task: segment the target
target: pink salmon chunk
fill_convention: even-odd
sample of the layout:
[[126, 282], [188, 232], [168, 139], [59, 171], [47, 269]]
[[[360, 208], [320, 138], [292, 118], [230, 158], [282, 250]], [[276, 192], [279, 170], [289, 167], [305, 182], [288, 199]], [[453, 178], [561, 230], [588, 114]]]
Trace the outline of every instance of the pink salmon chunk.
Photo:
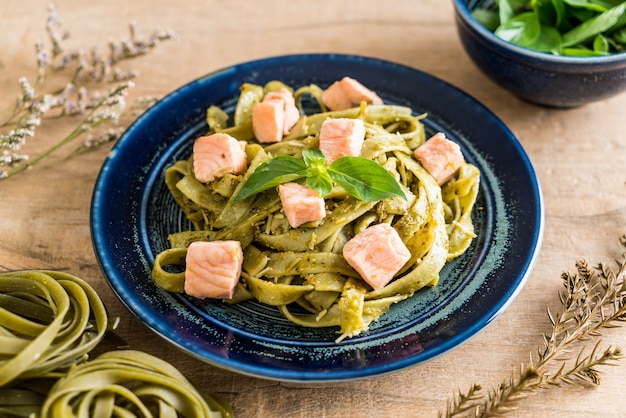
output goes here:
[[242, 270], [243, 254], [241, 243], [237, 241], [199, 241], [189, 244], [186, 256], [186, 265], [184, 285], [184, 292], [189, 295], [200, 299], [209, 298], [221, 298], [228, 299], [232, 298]]
[[322, 124], [319, 136], [319, 148], [326, 158], [329, 164], [330, 163], [344, 156], [359, 156], [365, 139], [365, 127], [363, 121], [359, 119], [343, 118], [328, 118]]
[[346, 243], [343, 250], [343, 255], [346, 260], [374, 290], [378, 290], [387, 285], [410, 258], [411, 254], [395, 229], [387, 223], [370, 226], [359, 233]]
[[252, 111], [252, 125], [255, 136], [260, 143], [271, 143], [280, 142], [285, 134], [292, 128], [299, 118], [299, 111], [296, 106], [293, 96], [290, 91], [283, 87], [277, 91], [273, 92], [267, 93], [261, 102], [254, 104]]
[[360, 105], [361, 101], [369, 104], [382, 105], [383, 101], [376, 93], [369, 89], [353, 78], [345, 77], [340, 80], [335, 82], [322, 92], [321, 98], [323, 103], [331, 110], [345, 110]]
[[459, 145], [447, 138], [444, 133], [438, 132], [423, 144], [414, 150], [414, 156], [420, 163], [433, 177], [439, 185], [443, 185], [454, 176], [465, 161]]
[[326, 214], [325, 209], [325, 204], [324, 200], [317, 191], [306, 186], [295, 183], [286, 183], [278, 186], [278, 191], [285, 214], [291, 227], [295, 228], [307, 222], [316, 221], [324, 218]]
[[221, 133], [215, 133], [210, 135], [197, 138], [194, 143], [193, 150], [193, 163], [194, 175], [200, 182], [207, 183], [222, 177], [226, 174], [240, 174], [244, 173], [247, 167], [247, 159], [245, 151], [245, 143], [237, 140], [233, 137], [227, 134]]
[[295, 104], [294, 98], [291, 92], [286, 88], [283, 87], [276, 91], [267, 93], [263, 100], [282, 100], [284, 103], [285, 119], [284, 128], [283, 130], [284, 134], [288, 133], [298, 120], [300, 116], [300, 112]]

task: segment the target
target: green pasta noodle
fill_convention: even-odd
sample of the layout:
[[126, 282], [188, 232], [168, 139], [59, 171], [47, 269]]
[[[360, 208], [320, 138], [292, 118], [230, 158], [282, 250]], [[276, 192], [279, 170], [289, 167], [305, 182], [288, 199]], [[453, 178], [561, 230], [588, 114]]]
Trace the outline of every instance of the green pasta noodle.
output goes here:
[[108, 327], [109, 321], [103, 303], [93, 289], [79, 278], [63, 272], [30, 270], [0, 274], [0, 387], [16, 379], [45, 375], [59, 369], [66, 368], [83, 360], [83, 357], [101, 341]]
[[[192, 158], [177, 162], [166, 170], [165, 181], [174, 198], [193, 225], [193, 230], [174, 233], [169, 237], [171, 248], [157, 255], [153, 269], [153, 279], [158, 286], [170, 291], [181, 292], [183, 287], [186, 249], [193, 241], [238, 240], [244, 249], [243, 271], [233, 299], [225, 302], [238, 303], [251, 298], [277, 307], [285, 317], [296, 324], [307, 327], [339, 327], [340, 339], [361, 334], [393, 304], [412, 296], [419, 289], [437, 284], [440, 272], [445, 263], [463, 254], [475, 237], [471, 214], [478, 195], [480, 172], [472, 165], [466, 162], [452, 179], [440, 186], [412, 155], [414, 150], [425, 142], [424, 115], [414, 115], [411, 108], [393, 105], [362, 105], [349, 109], [330, 112], [321, 101], [321, 88], [313, 84], [295, 90], [294, 96], [301, 113], [300, 119], [279, 143], [259, 144], [250, 132], [252, 108], [266, 93], [283, 87], [294, 90], [280, 82], [274, 81], [262, 87], [248, 84], [242, 86], [232, 126], [228, 126], [228, 114], [214, 106], [207, 110], [208, 133], [225, 132], [247, 142], [246, 151], [250, 163], [245, 174], [227, 178], [225, 187], [219, 179], [205, 184], [194, 179]], [[327, 215], [321, 220], [293, 228], [288, 224], [275, 188], [269, 189], [233, 204], [234, 197], [259, 165], [275, 156], [286, 155], [301, 158], [304, 150], [318, 148], [321, 123], [328, 118], [357, 118], [363, 120], [366, 130], [361, 156], [378, 163], [397, 179], [407, 199], [394, 197], [372, 202], [359, 201], [337, 185], [326, 198]], [[367, 227], [379, 223], [387, 223], [394, 227], [411, 253], [411, 259], [383, 289], [373, 290], [343, 258], [342, 247], [349, 239]], [[305, 113], [312, 103], [318, 105], [318, 111]]]
[[121, 416], [146, 417], [194, 417], [229, 418], [233, 416], [231, 408], [225, 401], [199, 391], [178, 371], [166, 362], [145, 353], [130, 350], [108, 351], [91, 361], [88, 356], [117, 322], [109, 318], [104, 305], [94, 289], [82, 279], [64, 272], [43, 270], [27, 270], [0, 274], [0, 415], [35, 418], [60, 417], [117, 417]]
[[52, 387], [41, 409], [41, 418], [66, 417], [70, 418], [111, 417], [126, 416], [131, 417], [144, 417], [229, 418], [233, 416], [230, 406], [223, 400], [201, 393], [175, 368], [167, 362], [148, 354], [132, 350], [119, 350], [104, 353], [94, 360], [74, 367]]

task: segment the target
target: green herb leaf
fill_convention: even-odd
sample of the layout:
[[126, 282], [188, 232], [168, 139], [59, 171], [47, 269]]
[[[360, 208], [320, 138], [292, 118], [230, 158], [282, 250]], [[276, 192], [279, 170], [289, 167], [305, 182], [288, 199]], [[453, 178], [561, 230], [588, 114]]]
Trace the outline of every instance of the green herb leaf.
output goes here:
[[398, 182], [384, 167], [369, 159], [361, 157], [343, 157], [326, 166], [325, 156], [318, 150], [306, 149], [303, 153], [303, 160], [287, 155], [278, 156], [261, 164], [250, 176], [232, 201], [236, 203], [248, 197], [281, 184], [304, 178], [307, 186], [317, 191], [323, 197], [330, 193], [333, 187], [333, 181], [346, 190], [349, 194], [358, 199], [368, 202], [384, 199], [395, 196], [406, 198]]
[[533, 12], [527, 12], [514, 17], [504, 24], [503, 24], [496, 30], [495, 34], [505, 40], [518, 45], [526, 47], [530, 47], [538, 38], [540, 35], [541, 28], [538, 16]]
[[602, 56], [608, 54], [599, 53], [587, 48], [583, 47], [574, 47], [570, 48], [563, 48], [560, 53], [564, 56], [583, 57], [593, 57]]
[[385, 168], [373, 161], [362, 157], [342, 157], [332, 163], [328, 167], [328, 171], [331, 179], [333, 180], [353, 196], [361, 200], [368, 202], [385, 199], [391, 197], [398, 196], [406, 200], [404, 193], [398, 183]]
[[317, 173], [306, 177], [306, 185], [312, 189], [317, 191], [322, 198], [327, 195], [333, 190], [333, 182], [325, 166], [323, 170], [317, 170]]
[[499, 21], [498, 14], [492, 10], [480, 9], [476, 9], [471, 13], [474, 18], [482, 25], [491, 31], [495, 31], [499, 25]]
[[602, 13], [606, 11], [610, 6], [608, 7], [604, 4], [602, 2], [586, 0], [563, 0], [564, 3], [574, 7], [585, 9]]
[[561, 38], [560, 34], [556, 28], [548, 26], [542, 26], [539, 37], [534, 41], [530, 48], [538, 51], [556, 54], [560, 54], [561, 44]]
[[[485, 6], [472, 10], [472, 15], [482, 24], [504, 40], [534, 50], [559, 55], [594, 56], [623, 52], [625, 48], [624, 37], [621, 29], [626, 26], [626, 2], [618, 0], [498, 0], [494, 3], [485, 3]], [[494, 30], [494, 14], [499, 18]]]
[[563, 47], [567, 47], [576, 45], [596, 36], [596, 35], [612, 28], [620, 19], [626, 9], [626, 2], [619, 5], [584, 22], [563, 35]]
[[302, 153], [303, 159], [305, 163], [308, 167], [317, 166], [325, 166], [326, 162], [326, 158], [320, 150], [316, 149], [305, 149]]
[[305, 171], [307, 168], [305, 162], [292, 156], [282, 155], [273, 158], [261, 164], [250, 176], [234, 198], [232, 203], [236, 203], [248, 197], [260, 192], [277, 186], [284, 183], [296, 180], [305, 176]]
[[527, 0], [499, 0], [498, 3], [499, 18], [501, 24], [505, 24], [517, 14], [519, 9], [523, 9], [527, 2]]
[[609, 50], [609, 42], [607, 38], [601, 34], [599, 34], [594, 38], [593, 47], [593, 51], [602, 54], [607, 54]]
[[554, 0], [532, 0], [531, 5], [533, 10], [537, 15], [541, 25], [556, 26], [558, 19], [558, 12], [555, 5]]
[[565, 20], [566, 12], [565, 3], [564, 5], [563, 0], [552, 0], [552, 3], [556, 14], [555, 27], [560, 28]]
[[305, 149], [302, 154], [305, 163], [308, 167], [304, 174], [306, 178], [306, 185], [315, 190], [323, 197], [330, 193], [333, 187], [333, 183], [328, 173], [326, 165], [326, 158], [320, 150]]

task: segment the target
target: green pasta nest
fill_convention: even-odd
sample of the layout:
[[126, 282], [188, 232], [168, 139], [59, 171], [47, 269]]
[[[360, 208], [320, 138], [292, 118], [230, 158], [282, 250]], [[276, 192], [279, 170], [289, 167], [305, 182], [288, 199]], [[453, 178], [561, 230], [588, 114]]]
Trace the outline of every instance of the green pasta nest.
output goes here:
[[165, 417], [198, 417], [225, 418], [232, 417], [232, 410], [226, 402], [199, 391], [176, 369], [167, 362], [143, 352], [131, 350], [108, 351], [91, 361], [87, 356], [102, 340], [112, 325], [101, 299], [90, 285], [78, 277], [58, 271], [28, 270], [0, 274], [0, 414], [21, 417], [110, 417], [114, 416]]

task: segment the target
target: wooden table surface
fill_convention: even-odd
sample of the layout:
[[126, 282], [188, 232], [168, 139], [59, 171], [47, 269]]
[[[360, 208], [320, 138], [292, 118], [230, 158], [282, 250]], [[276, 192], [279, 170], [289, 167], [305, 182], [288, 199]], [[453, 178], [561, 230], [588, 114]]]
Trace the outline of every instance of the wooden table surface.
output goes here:
[[[99, 292], [111, 315], [122, 319], [118, 332], [133, 348], [149, 352], [172, 363], [204, 390], [222, 395], [232, 404], [237, 417], [436, 417], [456, 390], [466, 391], [473, 382], [494, 388], [542, 344], [542, 335], [550, 330], [546, 308], [557, 309], [562, 271], [574, 272], [574, 263], [580, 259], [611, 264], [619, 255], [618, 238], [626, 232], [626, 140], [623, 129], [626, 95], [568, 110], [545, 109], [520, 101], [484, 77], [463, 52], [455, 29], [451, 1], [431, 0], [408, 1], [266, 0], [255, 2], [240, 0], [119, 0], [97, 1], [59, 0], [55, 3], [65, 29], [71, 31], [67, 45], [88, 47], [126, 36], [128, 23], [135, 22], [144, 36], [156, 28], [173, 29], [180, 38], [164, 43], [149, 54], [126, 64], [140, 72], [130, 98], [148, 95], [162, 95], [202, 75], [239, 62], [281, 54], [319, 52], [360, 54], [402, 63], [434, 75], [462, 89], [491, 109], [516, 134], [537, 170], [545, 202], [545, 232], [541, 253], [525, 287], [504, 313], [481, 333], [452, 351], [419, 366], [367, 380], [327, 384], [295, 384], [251, 378], [217, 368], [190, 357], [157, 336], [126, 310], [109, 288], [92, 249], [89, 224], [89, 208], [93, 186], [109, 146], [72, 159], [31, 170], [0, 183], [0, 271], [27, 269], [60, 269], [84, 278]], [[0, 107], [10, 106], [19, 92], [18, 78], [23, 75], [33, 79], [36, 72], [34, 42], [46, 39], [45, 25], [49, 0], [1, 0], [0, 5]], [[620, 361], [616, 367], [601, 367], [602, 384], [597, 387], [568, 386], [540, 391], [524, 400], [512, 417], [626, 417], [626, 364]], [[59, 121], [42, 125], [28, 148], [36, 151], [54, 143], [73, 126], [72, 122]], [[626, 347], [626, 330], [618, 328], [603, 333], [602, 346], [616, 345]]]

